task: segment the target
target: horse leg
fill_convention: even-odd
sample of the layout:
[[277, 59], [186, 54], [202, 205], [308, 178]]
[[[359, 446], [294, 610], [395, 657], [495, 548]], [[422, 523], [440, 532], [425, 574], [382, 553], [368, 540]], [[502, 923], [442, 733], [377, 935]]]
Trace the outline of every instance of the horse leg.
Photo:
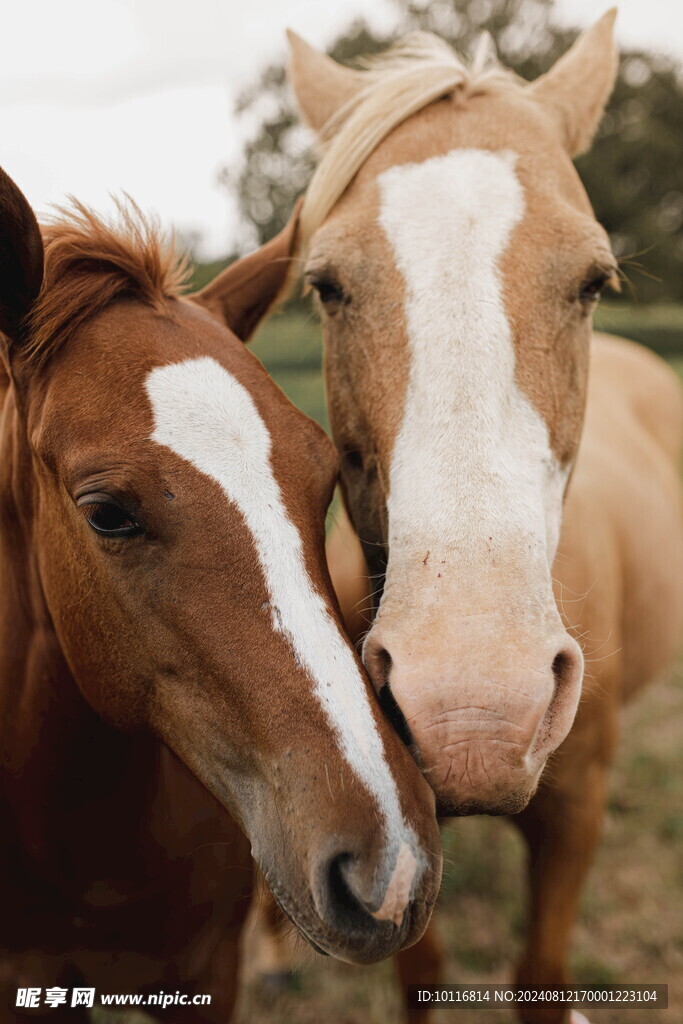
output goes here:
[[408, 1010], [407, 1006], [408, 986], [425, 986], [442, 984], [443, 980], [444, 950], [433, 918], [421, 939], [414, 945], [397, 953], [394, 959], [404, 999], [409, 1024], [427, 1024], [431, 1017], [429, 1011], [424, 1009]]
[[[164, 1005], [163, 1001], [157, 1006], [146, 1005], [146, 1012], [169, 1024], [230, 1024], [237, 999], [240, 952], [240, 930], [236, 929], [224, 935], [216, 942], [204, 969], [193, 981], [180, 981], [175, 971], [164, 977], [158, 986], [171, 998], [175, 990], [188, 1001]], [[210, 998], [210, 1002], [202, 1004], [198, 1001], [201, 996]], [[154, 990], [149, 988], [148, 999]], [[197, 998], [197, 1005], [192, 1001]]]
[[[582, 888], [601, 834], [605, 798], [607, 769], [604, 763], [594, 761], [584, 766], [574, 763], [575, 775], [570, 786], [551, 784], [541, 788], [527, 809], [514, 819], [526, 839], [529, 854], [530, 916], [526, 947], [516, 973], [516, 984], [525, 987], [566, 986], [569, 981], [566, 964], [571, 932], [575, 920]], [[520, 1004], [519, 1017], [524, 1024], [584, 1024], [583, 1016], [557, 1004]], [[572, 761], [568, 752], [565, 761]]]

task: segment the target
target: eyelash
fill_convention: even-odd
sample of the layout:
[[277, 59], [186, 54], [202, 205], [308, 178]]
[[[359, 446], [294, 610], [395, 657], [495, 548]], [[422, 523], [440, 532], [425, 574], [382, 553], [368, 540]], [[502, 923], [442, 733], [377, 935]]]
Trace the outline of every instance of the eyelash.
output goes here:
[[79, 506], [82, 510], [87, 523], [94, 532], [101, 536], [113, 538], [122, 538], [135, 536], [143, 532], [142, 527], [133, 516], [114, 501], [84, 501]]

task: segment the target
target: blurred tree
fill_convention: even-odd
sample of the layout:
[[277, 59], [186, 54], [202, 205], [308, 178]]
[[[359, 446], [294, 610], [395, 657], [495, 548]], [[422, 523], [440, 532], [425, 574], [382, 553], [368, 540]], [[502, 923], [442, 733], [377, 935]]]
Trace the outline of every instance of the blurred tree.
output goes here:
[[[607, 113], [591, 152], [576, 162], [598, 216], [611, 235], [617, 256], [634, 258], [623, 265], [641, 301], [683, 299], [683, 76], [672, 60], [644, 52], [624, 52], [618, 81]], [[398, 37], [417, 29], [435, 32], [464, 54], [469, 53], [482, 30], [488, 30], [495, 40], [501, 61], [529, 81], [544, 71], [569, 47], [577, 32], [553, 24], [553, 0], [392, 0], [397, 14], [396, 30], [388, 37], [374, 35], [364, 23], [355, 21], [329, 51], [334, 58], [345, 63], [360, 55], [381, 51]], [[315, 163], [308, 131], [300, 124], [282, 65], [271, 65], [238, 99], [237, 112], [258, 126], [245, 148], [243, 162], [236, 172], [222, 171], [223, 183], [237, 194], [249, 244], [266, 240], [282, 228], [296, 197], [304, 191]]]

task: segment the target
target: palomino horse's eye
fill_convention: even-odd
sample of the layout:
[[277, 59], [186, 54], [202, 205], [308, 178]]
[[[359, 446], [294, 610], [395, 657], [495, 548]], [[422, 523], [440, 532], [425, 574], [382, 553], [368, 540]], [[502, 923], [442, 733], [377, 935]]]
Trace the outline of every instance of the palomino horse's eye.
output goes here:
[[349, 301], [341, 286], [337, 281], [330, 277], [309, 277], [308, 282], [316, 292], [327, 313], [331, 315], [338, 310], [341, 306], [346, 305]]
[[350, 448], [343, 451], [343, 459], [348, 466], [353, 469], [362, 469], [364, 464], [363, 454], [358, 449]]
[[113, 502], [93, 502], [83, 504], [86, 520], [91, 528], [100, 535], [111, 537], [129, 537], [141, 533], [142, 529], [129, 513]]
[[586, 280], [582, 285], [579, 294], [579, 298], [582, 303], [587, 305], [597, 302], [611, 279], [611, 275], [604, 272], [600, 272]]

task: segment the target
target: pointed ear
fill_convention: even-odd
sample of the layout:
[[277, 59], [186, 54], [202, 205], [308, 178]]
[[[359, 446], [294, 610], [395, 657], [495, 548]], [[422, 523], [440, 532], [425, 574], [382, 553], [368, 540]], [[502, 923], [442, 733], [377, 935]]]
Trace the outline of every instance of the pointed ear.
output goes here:
[[529, 93], [551, 111], [558, 121], [564, 144], [572, 157], [580, 155], [589, 148], [613, 88], [618, 67], [618, 57], [613, 30], [617, 9], [612, 7], [597, 23], [580, 35], [568, 52], [545, 74], [530, 85]]
[[30, 310], [40, 290], [43, 276], [43, 246], [40, 231], [34, 214], [23, 194], [4, 171], [0, 168], [0, 330], [12, 341], [16, 336], [22, 322]]
[[365, 85], [364, 72], [343, 67], [325, 54], [314, 49], [293, 31], [286, 30], [290, 49], [289, 77], [302, 117], [318, 135], [333, 115]]
[[292, 268], [292, 259], [295, 253], [298, 220], [302, 202], [299, 199], [286, 226], [278, 235], [256, 251], [232, 264], [192, 298], [224, 322], [229, 329], [242, 341], [248, 341], [262, 319], [284, 291]]

